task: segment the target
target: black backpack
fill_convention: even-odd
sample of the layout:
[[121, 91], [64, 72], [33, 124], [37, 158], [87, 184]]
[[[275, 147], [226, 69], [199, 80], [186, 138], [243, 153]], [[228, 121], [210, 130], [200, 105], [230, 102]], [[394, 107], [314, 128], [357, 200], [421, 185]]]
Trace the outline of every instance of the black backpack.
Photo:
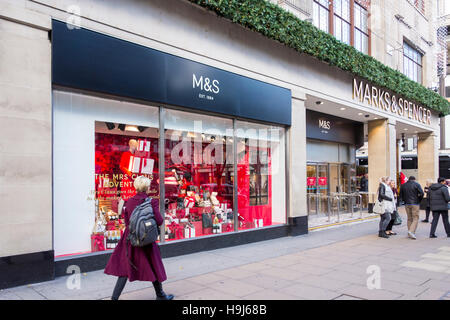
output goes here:
[[143, 247], [153, 243], [157, 241], [158, 235], [158, 228], [154, 215], [151, 203], [151, 198], [146, 198], [144, 202], [136, 207], [133, 211], [130, 218], [129, 225], [129, 234], [127, 238], [131, 245], [137, 247]]

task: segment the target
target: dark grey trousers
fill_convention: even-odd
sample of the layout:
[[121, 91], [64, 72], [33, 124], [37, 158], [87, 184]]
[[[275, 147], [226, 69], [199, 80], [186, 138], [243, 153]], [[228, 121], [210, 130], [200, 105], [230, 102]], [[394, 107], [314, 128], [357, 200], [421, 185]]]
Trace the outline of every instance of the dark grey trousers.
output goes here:
[[432, 214], [433, 214], [433, 218], [431, 226], [430, 235], [434, 235], [438, 224], [439, 218], [442, 214], [442, 218], [444, 226], [445, 231], [450, 238], [450, 231], [449, 218], [448, 211], [433, 211]]
[[379, 231], [386, 231], [386, 229], [388, 225], [391, 220], [391, 213], [387, 212], [381, 215], [380, 216]]

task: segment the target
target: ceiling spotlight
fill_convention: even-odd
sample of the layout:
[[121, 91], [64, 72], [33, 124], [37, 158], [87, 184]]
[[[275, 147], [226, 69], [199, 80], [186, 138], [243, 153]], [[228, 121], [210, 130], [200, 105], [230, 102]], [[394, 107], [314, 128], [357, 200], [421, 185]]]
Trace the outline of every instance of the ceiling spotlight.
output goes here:
[[118, 127], [118, 129], [122, 130], [120, 131], [125, 131], [125, 126], [126, 128], [125, 124], [119, 124]]
[[405, 131], [408, 131], [408, 128], [404, 128]]
[[142, 132], [146, 130], [148, 128], [144, 126], [139, 126], [137, 127], [140, 133], [141, 132]]
[[126, 131], [130, 131], [137, 132], [139, 131], [137, 127], [138, 126], [130, 125], [126, 125], [125, 128]]
[[113, 130], [115, 127], [114, 123], [109, 122], [105, 122], [106, 126], [107, 126], [108, 130]]
[[368, 118], [371, 116], [367, 114], [366, 113], [365, 117]]
[[341, 107], [340, 110], [343, 111], [347, 109], [345, 107]]
[[374, 120], [378, 120], [378, 117], [375, 117]]
[[323, 101], [316, 101], [317, 106], [318, 105], [322, 105], [323, 103]]
[[359, 116], [362, 116], [364, 114], [362, 113], [358, 113]]

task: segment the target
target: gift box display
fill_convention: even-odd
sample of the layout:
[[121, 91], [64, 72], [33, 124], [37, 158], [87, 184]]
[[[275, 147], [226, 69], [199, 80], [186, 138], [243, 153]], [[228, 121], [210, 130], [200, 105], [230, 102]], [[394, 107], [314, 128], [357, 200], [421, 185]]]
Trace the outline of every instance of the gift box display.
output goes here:
[[105, 238], [103, 233], [93, 233], [95, 234], [91, 234], [91, 251], [93, 252], [104, 251], [105, 249]]

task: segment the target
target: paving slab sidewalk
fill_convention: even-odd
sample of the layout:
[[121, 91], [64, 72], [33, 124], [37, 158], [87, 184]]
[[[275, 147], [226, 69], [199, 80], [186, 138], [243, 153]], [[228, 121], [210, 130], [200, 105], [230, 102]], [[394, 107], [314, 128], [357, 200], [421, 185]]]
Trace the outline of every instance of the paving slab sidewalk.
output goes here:
[[[404, 225], [394, 228], [398, 235], [387, 239], [377, 237], [378, 219], [356, 224], [343, 225], [338, 228], [319, 230], [300, 237], [290, 237], [164, 259], [168, 279], [164, 284], [165, 291], [174, 294], [179, 300], [286, 300], [307, 299], [328, 300], [333, 299], [342, 300], [427, 299], [441, 299], [450, 293], [450, 238], [446, 237], [441, 224], [438, 228], [439, 239], [428, 239], [430, 224], [420, 223], [417, 234], [418, 240], [411, 240], [406, 237], [406, 218], [403, 213]], [[52, 281], [13, 288], [0, 291], [0, 299], [6, 300], [51, 299], [59, 300], [74, 299], [109, 299], [117, 278], [105, 275], [102, 270], [80, 274], [80, 288], [70, 289], [70, 276], [58, 278]], [[151, 283], [141, 282], [128, 282], [120, 299], [126, 300], [150, 300], [156, 298]]]

